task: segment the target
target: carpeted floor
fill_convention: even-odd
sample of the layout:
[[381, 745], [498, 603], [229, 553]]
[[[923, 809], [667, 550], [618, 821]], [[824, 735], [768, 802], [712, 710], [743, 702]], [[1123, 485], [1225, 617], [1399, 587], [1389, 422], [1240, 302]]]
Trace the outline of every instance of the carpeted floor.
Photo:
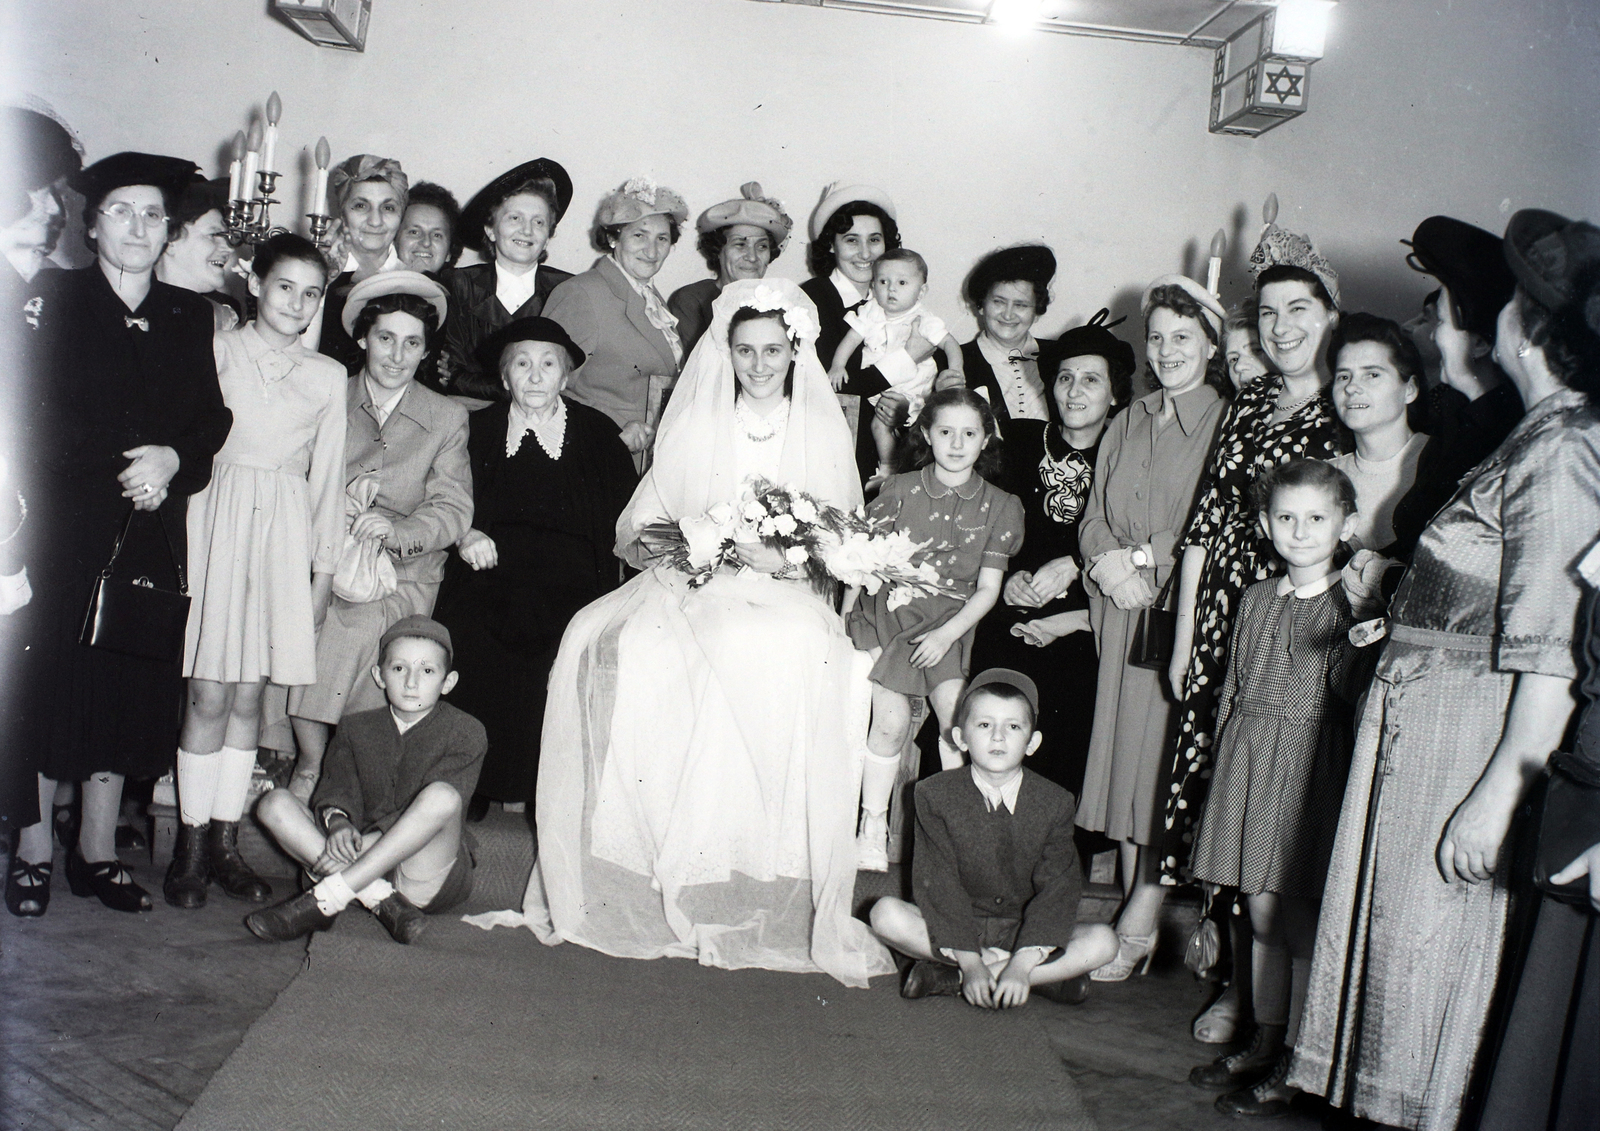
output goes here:
[[546, 949], [524, 929], [485, 932], [450, 917], [433, 920], [421, 941], [408, 949], [391, 942], [371, 917], [355, 909], [310, 946], [308, 966], [252, 1028], [179, 1125], [181, 1131], [413, 1128], [711, 1129], [815, 1128], [829, 1131], [1095, 1129], [1043, 1028], [1053, 1012], [1070, 1008], [1041, 1000], [1020, 1011], [988, 1014], [951, 999], [902, 1001], [891, 978], [879, 978], [870, 991], [849, 990], [825, 976], [706, 969], [685, 960], [618, 960], [572, 945]]

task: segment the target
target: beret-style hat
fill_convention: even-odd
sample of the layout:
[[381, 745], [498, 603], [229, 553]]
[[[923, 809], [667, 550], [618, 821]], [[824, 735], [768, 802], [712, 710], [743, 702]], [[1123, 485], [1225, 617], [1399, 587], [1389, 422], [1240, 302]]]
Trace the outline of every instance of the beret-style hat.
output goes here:
[[966, 704], [974, 693], [984, 688], [999, 685], [1013, 688], [1024, 694], [1036, 718], [1039, 710], [1039, 700], [1037, 686], [1031, 678], [1021, 672], [1005, 668], [990, 668], [972, 678], [963, 692], [955, 714], [958, 719], [962, 717]]
[[52, 184], [63, 177], [78, 172], [82, 166], [82, 158], [68, 130], [53, 118], [23, 107], [7, 106], [0, 110], [0, 152], [4, 152], [4, 183], [28, 193]]
[[598, 208], [595, 222], [597, 227], [608, 227], [632, 223], [650, 215], [664, 215], [674, 218], [681, 224], [687, 220], [688, 208], [681, 196], [674, 191], [647, 178], [637, 177], [629, 180], [602, 199]]
[[347, 296], [341, 319], [345, 332], [353, 336], [355, 323], [361, 311], [370, 301], [389, 294], [411, 294], [429, 301], [436, 309], [440, 327], [444, 324], [448, 309], [447, 295], [439, 283], [421, 273], [408, 270], [390, 270], [377, 273], [355, 284]]
[[875, 205], [880, 208], [892, 219], [899, 222], [893, 200], [880, 189], [864, 185], [839, 186], [835, 184], [824, 189], [822, 198], [811, 216], [809, 230], [811, 240], [819, 239], [823, 229], [831, 217], [843, 206], [858, 201]]
[[1161, 286], [1175, 286], [1185, 291], [1201, 306], [1203, 314], [1220, 341], [1222, 328], [1228, 313], [1218, 300], [1204, 286], [1192, 279], [1179, 274], [1167, 274], [1154, 279], [1145, 290], [1141, 299], [1141, 316], [1148, 318], [1151, 308], [1152, 291]]
[[1511, 297], [1517, 280], [1508, 264], [1502, 239], [1479, 227], [1445, 216], [1430, 216], [1419, 224], [1410, 240], [1400, 241], [1411, 248], [1406, 260], [1415, 270], [1435, 277], [1449, 291], [1459, 325], [1491, 342], [1496, 334], [1496, 317]]
[[485, 373], [498, 373], [500, 359], [506, 347], [521, 341], [547, 342], [564, 348], [574, 369], [584, 365], [586, 354], [571, 338], [563, 327], [552, 319], [541, 317], [529, 317], [515, 320], [492, 333], [477, 347], [476, 356]]
[[551, 224], [558, 223], [566, 213], [572, 199], [573, 189], [571, 178], [562, 165], [548, 158], [538, 158], [520, 164], [496, 177], [476, 193], [463, 210], [461, 241], [465, 246], [481, 253], [487, 251], [484, 230], [496, 208], [528, 182], [542, 179], [549, 180], [555, 188], [555, 212]]
[[421, 614], [412, 614], [402, 618], [389, 627], [380, 639], [378, 655], [381, 659], [391, 641], [405, 637], [418, 637], [438, 642], [445, 650], [448, 663], [453, 663], [453, 646], [449, 629], [432, 618]]
[[1526, 209], [1515, 213], [1509, 222], [1503, 242], [1505, 259], [1516, 279], [1532, 298], [1551, 311], [1556, 311], [1578, 298], [1577, 286], [1581, 273], [1592, 277], [1600, 268], [1600, 230], [1586, 221], [1573, 221], [1552, 212], [1536, 209]]
[[135, 185], [149, 185], [160, 189], [170, 197], [177, 198], [199, 170], [194, 162], [179, 158], [135, 152], [123, 152], [101, 159], [69, 177], [68, 185], [83, 195], [88, 209], [96, 209], [114, 189]]
[[1046, 301], [1049, 285], [1057, 269], [1057, 262], [1051, 248], [1040, 244], [1029, 244], [1002, 248], [989, 252], [976, 263], [968, 275], [964, 289], [968, 301], [975, 308], [981, 307], [986, 300], [990, 290], [998, 283], [1019, 280], [1029, 281], [1035, 288], [1036, 296], [1041, 302]]
[[1112, 374], [1132, 375], [1137, 367], [1137, 359], [1132, 346], [1112, 333], [1106, 322], [1110, 312], [1107, 308], [1102, 308], [1085, 324], [1068, 330], [1053, 342], [1041, 342], [1039, 364], [1040, 374], [1047, 386], [1054, 380], [1055, 371], [1063, 360], [1081, 356], [1099, 356], [1105, 359]]
[[794, 222], [784, 212], [777, 201], [766, 198], [759, 182], [751, 181], [741, 186], [741, 197], [716, 204], [707, 209], [699, 216], [696, 225], [698, 231], [704, 233], [739, 224], [747, 224], [764, 228], [780, 245], [789, 235]]

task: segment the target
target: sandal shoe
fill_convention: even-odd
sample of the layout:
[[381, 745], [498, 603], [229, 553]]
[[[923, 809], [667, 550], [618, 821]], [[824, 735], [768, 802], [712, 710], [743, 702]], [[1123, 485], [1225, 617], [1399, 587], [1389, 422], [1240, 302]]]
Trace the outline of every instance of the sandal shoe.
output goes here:
[[959, 996], [961, 992], [961, 973], [959, 967], [944, 963], [918, 959], [912, 965], [901, 988], [901, 997], [909, 999], [918, 999], [928, 996]]
[[1225, 988], [1222, 994], [1194, 1020], [1191, 1033], [1196, 1041], [1209, 1044], [1229, 1044], [1235, 1040], [1240, 1028], [1240, 1002], [1237, 996], [1230, 997], [1231, 988]]
[[39, 864], [32, 864], [17, 858], [14, 853], [7, 874], [5, 889], [5, 900], [8, 911], [14, 916], [25, 918], [43, 916], [48, 908], [50, 893], [50, 880], [54, 864], [49, 861]]
[[1189, 1080], [1192, 1085], [1206, 1089], [1229, 1092], [1252, 1088], [1274, 1073], [1283, 1053], [1284, 1025], [1258, 1025], [1247, 1048], [1241, 1051], [1220, 1056], [1211, 1064], [1197, 1067], [1191, 1071]]
[[247, 928], [260, 939], [270, 942], [286, 942], [302, 937], [315, 931], [324, 930], [333, 924], [335, 917], [324, 914], [319, 907], [315, 895], [308, 891], [272, 906], [255, 911], [246, 916], [244, 922]]
[[1117, 955], [1111, 962], [1088, 974], [1092, 980], [1102, 982], [1119, 982], [1127, 980], [1142, 961], [1141, 975], [1148, 974], [1154, 955], [1158, 931], [1145, 936], [1133, 936], [1118, 934], [1119, 947]]
[[238, 851], [237, 840], [239, 825], [237, 821], [226, 822], [213, 819], [206, 831], [206, 844], [211, 877], [229, 897], [254, 903], [263, 903], [272, 897], [271, 886], [259, 877]]
[[95, 896], [109, 909], [130, 913], [135, 913], [153, 910], [154, 905], [148, 892], [136, 882], [119, 861], [89, 862], [83, 857], [80, 848], [75, 846], [67, 856], [66, 871], [70, 889], [74, 895], [83, 898]]
[[1066, 980], [1033, 986], [1030, 993], [1065, 1005], [1080, 1005], [1089, 997], [1090, 979], [1087, 974]]
[[1270, 1075], [1252, 1087], [1219, 1096], [1215, 1102], [1216, 1110], [1223, 1114], [1249, 1118], [1280, 1118], [1289, 1114], [1294, 1100], [1300, 1093], [1300, 1089], [1289, 1086], [1286, 1082], [1292, 1055], [1287, 1049], [1281, 1056]]
[[204, 827], [180, 823], [172, 859], [165, 874], [162, 887], [164, 899], [169, 905], [186, 910], [196, 910], [205, 905], [210, 874], [206, 852], [205, 831]]
[[373, 913], [380, 923], [395, 941], [407, 946], [419, 937], [426, 926], [426, 915], [400, 892], [394, 891], [373, 908]]

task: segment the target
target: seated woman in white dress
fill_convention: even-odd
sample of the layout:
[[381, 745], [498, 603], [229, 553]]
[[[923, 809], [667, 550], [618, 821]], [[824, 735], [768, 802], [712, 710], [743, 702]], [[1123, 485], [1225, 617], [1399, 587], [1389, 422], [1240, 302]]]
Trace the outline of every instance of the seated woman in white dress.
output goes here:
[[785, 578], [782, 555], [757, 543], [741, 548], [745, 569], [724, 569], [700, 589], [670, 565], [649, 563], [638, 533], [650, 523], [700, 515], [716, 504], [736, 502], [748, 477], [758, 475], [848, 509], [862, 502], [849, 429], [813, 349], [818, 323], [814, 305], [793, 283], [775, 279], [732, 282], [723, 290], [662, 419], [653, 464], [619, 520], [617, 554], [645, 572], [575, 615], [552, 671], [536, 796], [539, 855], [524, 904], [526, 920], [546, 943], [572, 941], [619, 957], [693, 957], [708, 966], [826, 972], [850, 986], [894, 969], [886, 952], [851, 913], [855, 868], [854, 821], [869, 702], [868, 657], [855, 651], [829, 598], [802, 578]]

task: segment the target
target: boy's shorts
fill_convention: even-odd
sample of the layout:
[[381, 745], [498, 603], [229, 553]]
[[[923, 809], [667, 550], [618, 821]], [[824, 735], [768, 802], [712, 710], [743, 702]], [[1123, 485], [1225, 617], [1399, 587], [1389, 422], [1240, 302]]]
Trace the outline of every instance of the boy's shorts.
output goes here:
[[449, 868], [430, 876], [419, 876], [408, 870], [409, 861], [401, 864], [393, 874], [391, 881], [395, 889], [421, 910], [429, 914], [439, 914], [458, 906], [471, 895], [475, 865], [474, 845], [470, 841], [470, 834], [464, 834], [458, 851]]

